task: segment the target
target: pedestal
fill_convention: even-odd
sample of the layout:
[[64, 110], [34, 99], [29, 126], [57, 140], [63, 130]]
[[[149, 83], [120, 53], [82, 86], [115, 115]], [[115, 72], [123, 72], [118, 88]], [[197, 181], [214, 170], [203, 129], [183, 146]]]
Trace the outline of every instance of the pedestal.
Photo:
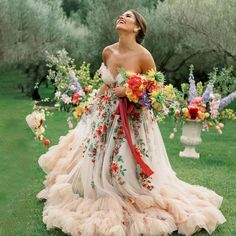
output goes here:
[[182, 135], [180, 138], [181, 144], [182, 142], [185, 146], [185, 148], [183, 152], [182, 150], [179, 154], [180, 157], [191, 158], [199, 158], [200, 156], [200, 154], [196, 152], [195, 147], [200, 144], [201, 144], [202, 141], [201, 136], [202, 124], [200, 121], [194, 120], [185, 120], [187, 121], [183, 124], [182, 131]]

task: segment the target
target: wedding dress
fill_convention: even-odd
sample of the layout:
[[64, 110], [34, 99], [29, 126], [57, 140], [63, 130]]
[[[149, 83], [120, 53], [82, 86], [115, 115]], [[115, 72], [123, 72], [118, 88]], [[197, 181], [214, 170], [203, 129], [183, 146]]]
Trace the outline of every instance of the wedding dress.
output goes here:
[[53, 146], [39, 158], [39, 164], [46, 174], [45, 189], [38, 193], [37, 198], [46, 200], [43, 212], [43, 221], [48, 229], [59, 228], [66, 233], [74, 236], [81, 235], [85, 236], [100, 235], [113, 236], [162, 235], [169, 235], [174, 231], [186, 235], [191, 235], [203, 228], [210, 234], [216, 229], [217, 225], [224, 223], [225, 218], [219, 209], [221, 205], [223, 198], [210, 189], [197, 185], [191, 185], [177, 178], [176, 173], [172, 170], [158, 126], [154, 120], [152, 110], [145, 109], [129, 118], [130, 129], [133, 143], [142, 156], [143, 161], [155, 172], [149, 177], [144, 176], [130, 150], [120, 117], [116, 112], [119, 100], [112, 93], [112, 88], [123, 81], [121, 73], [114, 77], [103, 62], [99, 70], [103, 81], [109, 87], [107, 94], [96, 98], [89, 106], [89, 113], [83, 115], [77, 126], [59, 139], [59, 143]]

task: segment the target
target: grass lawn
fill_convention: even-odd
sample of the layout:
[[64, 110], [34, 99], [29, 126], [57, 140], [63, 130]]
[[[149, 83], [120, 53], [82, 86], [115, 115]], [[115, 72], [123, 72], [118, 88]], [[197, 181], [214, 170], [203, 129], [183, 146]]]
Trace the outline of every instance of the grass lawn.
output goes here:
[[[42, 144], [34, 141], [32, 132], [27, 126], [25, 119], [26, 115], [31, 112], [33, 103], [30, 99], [19, 92], [16, 87], [17, 81], [23, 79], [23, 75], [13, 72], [0, 74], [0, 105], [1, 109], [0, 116], [0, 171], [1, 175], [0, 184], [0, 236], [28, 236], [65, 235], [59, 230], [55, 230], [47, 231], [42, 221], [41, 215], [43, 207], [43, 203], [37, 200], [35, 196], [43, 187], [44, 174], [37, 163], [38, 157], [47, 150]], [[214, 130], [203, 134], [203, 143], [197, 148], [201, 155], [200, 160], [183, 159], [179, 158], [177, 153], [184, 148], [179, 142], [180, 130], [173, 141], [168, 138], [173, 126], [172, 122], [168, 121], [160, 126], [162, 133], [173, 169], [176, 171], [178, 177], [183, 180], [192, 184], [202, 185], [214, 190], [225, 198], [221, 208], [227, 220], [227, 222], [217, 228], [213, 235], [224, 236], [236, 235], [236, 147], [235, 143], [236, 139], [236, 122], [228, 121], [221, 136], [216, 134]], [[53, 117], [48, 118], [47, 123], [48, 127], [47, 132], [47, 137], [51, 139], [55, 145], [59, 137], [67, 133], [66, 114], [62, 112], [55, 112]], [[208, 235], [203, 231], [195, 235]]]

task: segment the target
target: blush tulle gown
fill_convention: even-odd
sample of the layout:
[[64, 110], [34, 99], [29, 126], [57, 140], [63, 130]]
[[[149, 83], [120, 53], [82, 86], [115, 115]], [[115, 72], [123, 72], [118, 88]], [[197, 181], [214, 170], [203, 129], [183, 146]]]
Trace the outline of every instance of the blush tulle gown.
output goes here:
[[217, 225], [224, 223], [225, 218], [219, 209], [221, 205], [223, 198], [213, 191], [202, 186], [189, 184], [177, 178], [175, 173], [171, 167], [159, 129], [153, 118], [152, 110], [144, 109], [129, 119], [132, 141], [135, 146], [140, 152], [144, 161], [155, 172], [149, 177], [143, 175], [130, 150], [123, 128], [120, 116], [115, 113], [119, 100], [111, 93], [112, 87], [122, 82], [123, 78], [120, 73], [114, 78], [103, 62], [99, 70], [104, 83], [109, 86], [107, 94], [94, 99], [89, 106], [89, 113], [83, 116], [75, 128], [69, 131], [67, 135], [60, 137], [58, 144], [50, 147], [48, 151], [39, 157], [39, 164], [46, 174], [46, 178], [44, 182], [45, 188], [37, 194], [37, 199], [46, 199], [43, 214], [43, 221], [48, 229], [59, 228], [67, 234], [75, 236], [79, 235], [88, 236], [96, 235], [106, 236], [170, 235], [174, 231], [184, 235], [191, 235], [203, 228], [210, 234], [216, 229]]

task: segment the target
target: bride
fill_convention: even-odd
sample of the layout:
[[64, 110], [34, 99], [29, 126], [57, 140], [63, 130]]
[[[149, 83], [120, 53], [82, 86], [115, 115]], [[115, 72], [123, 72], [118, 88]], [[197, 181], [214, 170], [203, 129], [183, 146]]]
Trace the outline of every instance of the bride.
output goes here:
[[[223, 198], [210, 189], [197, 185], [191, 185], [178, 179], [169, 162], [163, 141], [158, 127], [154, 120], [152, 111], [144, 108], [138, 115], [129, 117], [129, 123], [132, 141], [142, 157], [142, 162], [138, 164], [130, 146], [120, 114], [116, 112], [120, 100], [125, 99], [126, 89], [122, 84], [122, 73], [117, 73], [117, 67], [137, 73], [144, 74], [151, 69], [157, 69], [150, 53], [141, 44], [146, 32], [146, 23], [142, 16], [134, 10], [128, 10], [119, 17], [116, 23], [116, 31], [119, 35], [119, 41], [105, 48], [102, 54], [103, 62], [99, 70], [104, 84], [99, 91], [97, 96], [89, 106], [89, 113], [83, 116], [77, 126], [66, 135], [61, 137], [58, 144], [53, 146], [39, 158], [39, 164], [46, 174], [45, 189], [38, 193], [37, 198], [46, 200], [43, 212], [43, 222], [47, 225], [47, 229], [56, 228], [61, 228], [64, 232], [74, 236], [81, 235], [85, 236], [96, 235], [116, 236], [159, 235], [168, 235], [175, 231], [181, 234], [190, 235], [204, 228], [210, 234], [216, 229], [217, 225], [224, 223], [225, 218], [219, 209], [221, 205]], [[150, 170], [149, 174], [144, 174], [143, 169], [147, 167]]]

